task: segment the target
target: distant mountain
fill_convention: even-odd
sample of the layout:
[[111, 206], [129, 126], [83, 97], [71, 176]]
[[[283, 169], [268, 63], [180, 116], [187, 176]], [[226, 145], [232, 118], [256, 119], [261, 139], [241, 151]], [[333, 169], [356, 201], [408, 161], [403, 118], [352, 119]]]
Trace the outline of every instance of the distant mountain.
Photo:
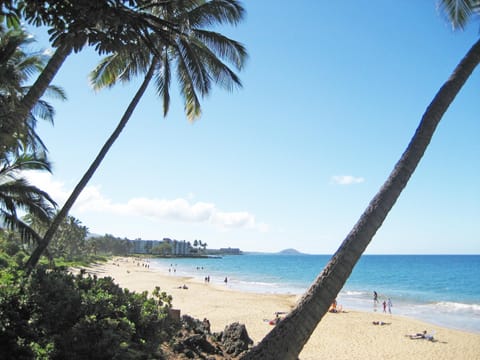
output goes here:
[[295, 249], [291, 248], [287, 249], [285, 249], [279, 252], [278, 253], [278, 254], [287, 255], [301, 255], [302, 253]]

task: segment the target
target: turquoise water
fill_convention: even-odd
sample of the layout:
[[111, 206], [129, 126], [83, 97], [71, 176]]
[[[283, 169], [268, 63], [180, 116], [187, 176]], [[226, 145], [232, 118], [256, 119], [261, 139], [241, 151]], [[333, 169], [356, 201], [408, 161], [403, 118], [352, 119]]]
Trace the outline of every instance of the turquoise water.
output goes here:
[[[392, 313], [399, 315], [410, 316], [442, 326], [480, 333], [480, 255], [363, 255], [338, 297], [338, 301], [345, 309], [373, 311], [373, 291], [378, 292], [380, 303], [390, 297], [393, 303]], [[210, 275], [211, 283], [224, 285], [224, 278], [228, 276], [228, 287], [239, 290], [263, 293], [280, 293], [301, 294], [305, 292], [330, 259], [330, 255], [293, 255], [248, 254], [239, 256], [228, 256], [218, 259], [155, 259], [151, 261], [151, 267], [174, 276], [190, 276], [202, 280]]]

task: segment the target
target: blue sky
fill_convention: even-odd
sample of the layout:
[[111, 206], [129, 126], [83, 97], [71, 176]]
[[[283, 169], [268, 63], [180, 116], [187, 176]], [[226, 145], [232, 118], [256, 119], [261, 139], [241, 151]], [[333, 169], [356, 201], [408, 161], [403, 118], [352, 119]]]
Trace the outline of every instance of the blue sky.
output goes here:
[[[252, 251], [276, 251], [292, 247], [307, 253], [330, 254], [336, 250], [387, 177], [407, 145], [430, 101], [461, 59], [478, 38], [480, 22], [474, 21], [463, 31], [455, 32], [437, 9], [435, 1], [355, 1], [243, 1], [248, 16], [238, 27], [221, 30], [246, 45], [249, 55], [247, 65], [240, 74], [244, 87], [231, 93], [216, 88], [202, 103], [204, 115], [193, 124], [186, 120], [178, 90], [172, 89], [173, 99], [168, 117], [162, 118], [162, 105], [152, 88], [142, 100], [122, 135], [109, 153], [71, 213], [93, 232], [131, 238], [160, 239], [166, 237], [190, 241], [200, 239], [213, 248], [230, 246]], [[480, 253], [478, 224], [480, 217], [480, 153], [478, 108], [480, 93], [480, 72], [478, 68], [445, 115], [424, 157], [406, 189], [366, 251], [370, 254], [461, 253]], [[38, 130], [49, 149], [54, 166], [53, 176], [38, 173], [31, 176], [33, 182], [51, 193], [61, 205], [117, 124], [138, 86], [140, 81], [95, 93], [89, 85], [88, 74], [99, 60], [91, 49], [69, 57], [53, 82], [66, 90], [69, 100], [63, 103], [52, 101], [57, 110], [55, 125], [41, 124]], [[46, 37], [36, 30], [39, 40], [38, 46], [47, 47]]]

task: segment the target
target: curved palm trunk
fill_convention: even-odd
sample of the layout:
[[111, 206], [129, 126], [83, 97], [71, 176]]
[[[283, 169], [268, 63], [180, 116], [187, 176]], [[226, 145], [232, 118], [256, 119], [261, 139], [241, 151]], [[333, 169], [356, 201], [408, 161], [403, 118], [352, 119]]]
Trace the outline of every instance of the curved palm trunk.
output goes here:
[[47, 247], [56, 231], [64, 218], [66, 217], [69, 211], [97, 169], [107, 153], [126, 125], [139, 102], [152, 78], [157, 64], [157, 60], [153, 60], [144, 80], [129, 105], [116, 128], [112, 134], [105, 143], [97, 156], [73, 191], [68, 199], [51, 224], [44, 236], [42, 241], [33, 252], [26, 264], [26, 269], [29, 274], [39, 261], [40, 257]]
[[347, 280], [357, 262], [400, 195], [421, 159], [427, 147], [440, 120], [466, 81], [480, 61], [480, 39], [472, 47], [454, 71], [452, 75], [439, 91], [427, 109], [410, 143], [385, 183], [370, 203], [367, 208], [325, 268], [289, 315], [276, 326], [262, 341], [243, 357], [243, 359], [296, 359], [316, 327]]
[[71, 52], [71, 47], [67, 45], [63, 45], [58, 47], [37, 79], [23, 98], [15, 114], [17, 121], [22, 121], [27, 118], [28, 114], [43, 95], [45, 91], [48, 87], [62, 65]]

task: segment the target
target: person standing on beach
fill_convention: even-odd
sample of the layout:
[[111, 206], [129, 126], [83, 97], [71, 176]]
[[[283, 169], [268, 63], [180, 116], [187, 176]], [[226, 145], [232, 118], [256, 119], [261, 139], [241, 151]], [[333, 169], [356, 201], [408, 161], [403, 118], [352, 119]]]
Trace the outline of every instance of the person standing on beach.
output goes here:
[[386, 309], [387, 305], [386, 301], [383, 301], [383, 312], [386, 313]]
[[373, 291], [373, 299], [374, 305], [373, 303], [374, 311], [376, 311], [376, 309], [378, 302], [378, 295], [376, 291]]
[[391, 313], [391, 309], [393, 306], [391, 299], [392, 298], [388, 298], [387, 303], [388, 311], [390, 315]]

